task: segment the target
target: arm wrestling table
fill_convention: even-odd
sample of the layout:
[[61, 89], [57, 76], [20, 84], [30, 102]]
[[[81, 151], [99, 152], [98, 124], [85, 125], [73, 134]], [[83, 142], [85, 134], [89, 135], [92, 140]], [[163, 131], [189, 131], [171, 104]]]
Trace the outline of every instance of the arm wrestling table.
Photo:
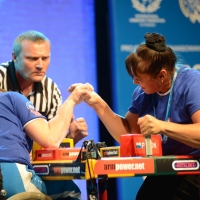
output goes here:
[[[200, 157], [182, 156], [163, 156], [155, 157], [150, 157], [114, 157], [97, 159], [89, 159], [85, 161], [78, 162], [64, 160], [60, 160], [52, 161], [54, 160], [44, 161], [33, 161], [32, 164], [35, 171], [37, 175], [46, 180], [65, 180], [80, 179], [87, 180], [87, 184], [91, 187], [95, 186], [93, 181], [97, 179], [100, 186], [103, 190], [99, 191], [99, 200], [107, 200], [107, 192], [105, 184], [106, 184], [106, 179], [109, 178], [129, 177], [136, 176], [161, 175], [175, 175], [196, 174], [200, 174]], [[88, 194], [88, 199], [90, 199], [89, 196], [91, 194]]]
[[[36, 150], [38, 154], [33, 156], [37, 158], [32, 163], [34, 169], [37, 175], [39, 175], [42, 179], [51, 181], [52, 180], [66, 180], [79, 179], [86, 180], [87, 184], [87, 190], [88, 200], [108, 200], [107, 195], [107, 178], [113, 178], [143, 176], [175, 175], [200, 174], [200, 157], [185, 156], [155, 156], [156, 152], [161, 152], [157, 155], [162, 155], [161, 139], [157, 135], [149, 138], [144, 138], [139, 134], [129, 134], [121, 137], [120, 147], [108, 147], [103, 143], [94, 144], [93, 140], [84, 141], [82, 148], [72, 148], [71, 139], [65, 139], [64, 145], [69, 144], [69, 145], [63, 147], [71, 147], [69, 148], [61, 148], [53, 150]], [[122, 152], [124, 157], [120, 157], [120, 156]], [[137, 156], [141, 154], [147, 156]]]

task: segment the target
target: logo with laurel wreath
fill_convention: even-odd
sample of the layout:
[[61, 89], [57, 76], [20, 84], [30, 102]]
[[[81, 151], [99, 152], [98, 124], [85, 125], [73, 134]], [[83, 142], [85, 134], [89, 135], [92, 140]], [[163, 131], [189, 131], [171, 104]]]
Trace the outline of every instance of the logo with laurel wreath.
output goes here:
[[160, 8], [160, 4], [162, 0], [140, 0], [142, 1], [138, 0], [131, 0], [133, 5], [133, 9], [134, 8], [139, 11], [143, 13], [152, 13], [159, 9]]
[[189, 18], [192, 23], [195, 23], [196, 21], [200, 23], [200, 0], [179, 0], [179, 2], [180, 8], [182, 12], [186, 18]]

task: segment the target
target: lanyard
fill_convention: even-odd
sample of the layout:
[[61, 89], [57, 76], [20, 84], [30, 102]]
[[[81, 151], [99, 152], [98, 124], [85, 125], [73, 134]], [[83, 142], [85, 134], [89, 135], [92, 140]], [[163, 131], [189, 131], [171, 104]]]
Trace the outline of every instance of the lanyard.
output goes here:
[[[166, 122], [167, 120], [168, 122], [169, 118], [171, 112], [171, 108], [172, 96], [174, 84], [177, 77], [177, 76], [179, 69], [180, 68], [176, 68], [173, 78], [172, 83], [170, 90], [168, 102], [167, 107], [165, 119]], [[165, 144], [167, 142], [168, 138], [168, 136], [164, 135], [163, 134], [162, 142]], [[156, 117], [155, 107], [153, 105], [154, 109], [154, 117]]]

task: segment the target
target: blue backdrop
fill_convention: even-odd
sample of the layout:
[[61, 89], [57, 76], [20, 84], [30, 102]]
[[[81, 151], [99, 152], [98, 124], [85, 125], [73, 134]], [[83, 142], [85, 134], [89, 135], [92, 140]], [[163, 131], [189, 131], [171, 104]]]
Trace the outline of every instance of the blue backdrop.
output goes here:
[[[178, 56], [181, 62], [191, 67], [200, 69], [200, 9], [199, 11], [200, 1], [176, 0], [110, 0], [111, 25], [112, 59], [112, 66], [113, 100], [114, 98], [113, 107], [114, 111], [119, 114], [124, 116], [131, 104], [131, 95], [136, 86], [133, 85], [131, 77], [127, 74], [124, 62], [126, 57], [140, 44], [144, 41], [144, 36], [146, 32], [157, 32], [162, 34], [166, 37], [168, 46], [171, 46]], [[124, 178], [118, 180], [118, 200], [134, 200], [138, 189], [143, 181], [143, 178]]]
[[[0, 45], [1, 49], [0, 58], [0, 62], [4, 62], [11, 59], [12, 44], [16, 36], [24, 31], [31, 30], [36, 30], [42, 32], [51, 40], [52, 44], [51, 64], [47, 74], [58, 84], [64, 99], [68, 96], [67, 89], [70, 84], [76, 82], [88, 82], [92, 83], [97, 91], [96, 77], [95, 52], [94, 0], [34, 0], [30, 1], [18, 0], [0, 0]], [[132, 80], [126, 72], [124, 62], [125, 58], [145, 39], [143, 37], [146, 32], [158, 32], [166, 36], [167, 42], [176, 52], [180, 57], [184, 63], [191, 67], [200, 68], [200, 21], [199, 0], [195, 1], [181, 0], [109, 0], [110, 5], [111, 29], [113, 76], [112, 75], [113, 87], [114, 111], [121, 115], [125, 114], [131, 102], [131, 96], [135, 87], [132, 83]], [[98, 141], [98, 120], [96, 114], [86, 105], [82, 104], [75, 107], [75, 116], [78, 117], [82, 116], [87, 120], [89, 129], [89, 137], [85, 139], [94, 139], [96, 143]], [[119, 185], [119, 200], [131, 200], [135, 199], [135, 195], [142, 182], [142, 178], [124, 178], [119, 180], [118, 187]], [[85, 181], [77, 182], [83, 193], [83, 200], [86, 200]], [[81, 141], [76, 146], [81, 146]]]
[[[12, 48], [12, 44], [15, 38], [21, 33], [28, 30], [36, 30], [42, 32], [50, 39], [52, 44], [51, 63], [47, 75], [55, 81], [61, 90], [63, 101], [69, 95], [67, 91], [68, 87], [73, 83], [78, 82], [90, 82], [97, 91], [96, 76], [95, 35], [94, 18], [94, 4], [93, 0], [31, 0], [27, 1], [23, 0], [0, 0], [0, 63], [11, 59]], [[85, 104], [80, 104], [75, 109], [75, 117], [84, 117], [88, 123], [89, 131], [89, 136], [85, 139], [94, 139], [95, 143], [99, 141], [98, 136], [98, 119], [94, 111]], [[83, 194], [83, 200], [86, 200], [86, 188], [85, 181], [76, 181], [80, 188]], [[76, 146], [82, 146], [82, 141], [81, 140]]]

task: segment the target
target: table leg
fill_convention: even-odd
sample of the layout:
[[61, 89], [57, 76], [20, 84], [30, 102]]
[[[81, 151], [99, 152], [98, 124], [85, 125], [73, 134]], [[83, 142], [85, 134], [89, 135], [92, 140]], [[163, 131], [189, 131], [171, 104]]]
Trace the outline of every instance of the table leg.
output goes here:
[[87, 196], [88, 198], [86, 199], [91, 200], [98, 200], [98, 196], [97, 187], [96, 179], [90, 179], [86, 181], [87, 189]]
[[99, 200], [108, 200], [107, 189], [107, 179], [98, 179], [98, 186], [99, 196]]

